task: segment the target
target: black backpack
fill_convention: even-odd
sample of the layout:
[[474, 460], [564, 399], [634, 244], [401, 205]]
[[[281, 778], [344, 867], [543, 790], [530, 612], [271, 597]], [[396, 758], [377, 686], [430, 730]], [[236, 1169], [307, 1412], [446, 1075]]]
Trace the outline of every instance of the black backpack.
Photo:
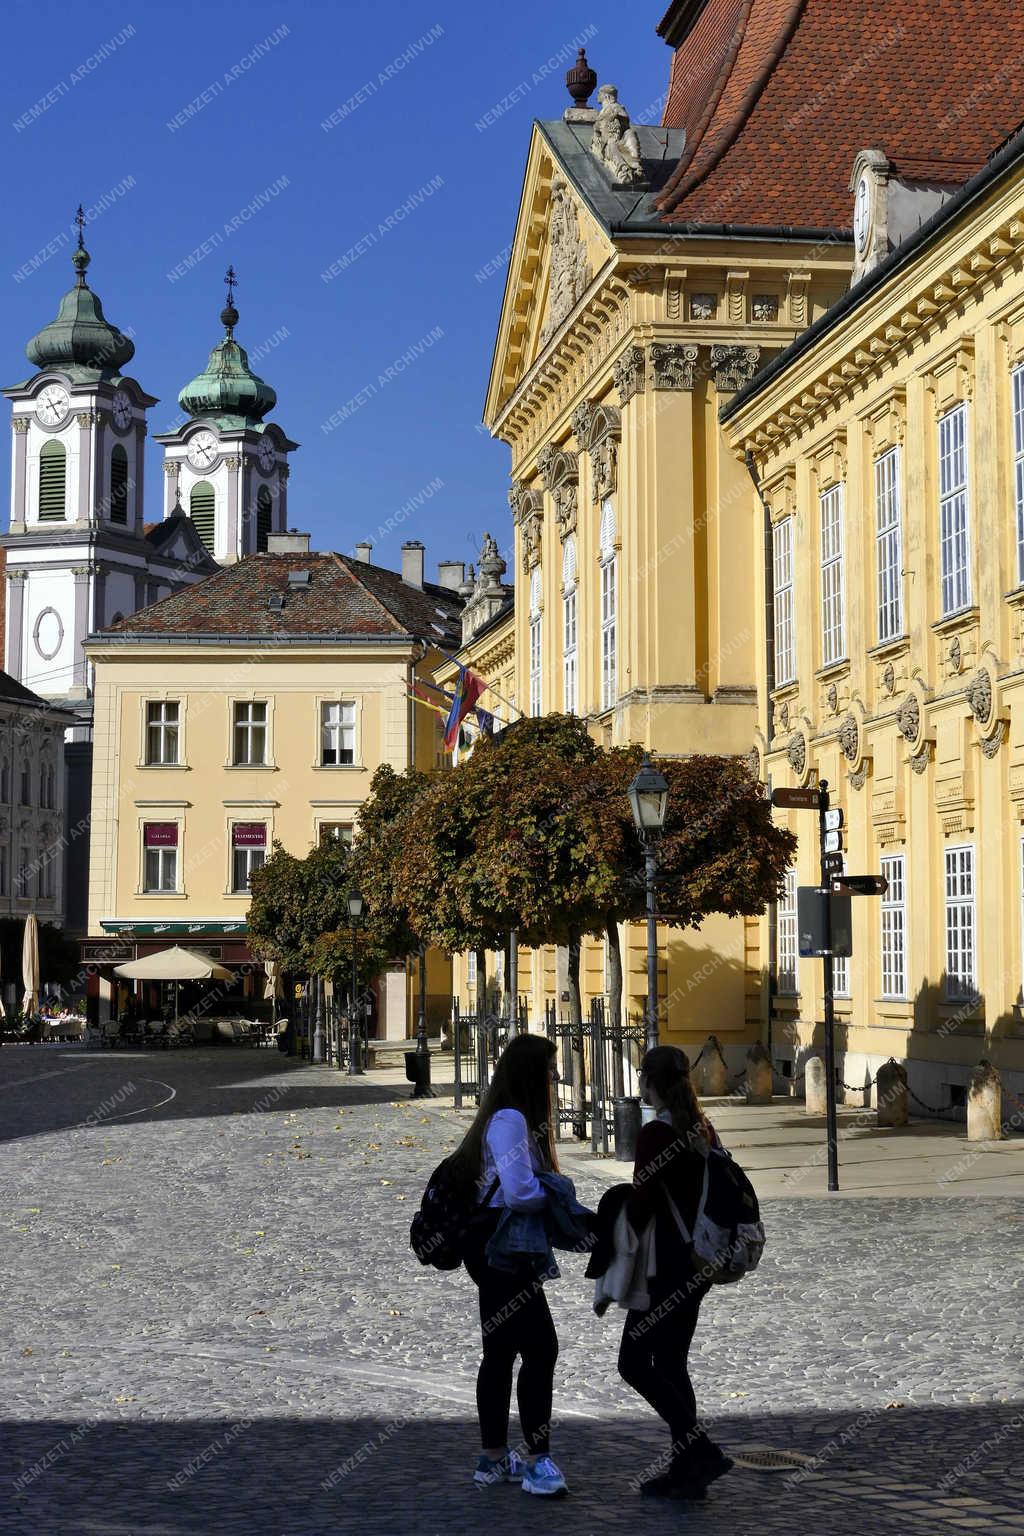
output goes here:
[[445, 1159], [432, 1173], [425, 1189], [419, 1210], [413, 1219], [410, 1230], [410, 1244], [421, 1264], [445, 1271], [456, 1270], [463, 1261], [467, 1234], [491, 1199], [500, 1181], [495, 1178], [481, 1205], [475, 1200], [476, 1184], [468, 1185], [455, 1177], [450, 1159]]

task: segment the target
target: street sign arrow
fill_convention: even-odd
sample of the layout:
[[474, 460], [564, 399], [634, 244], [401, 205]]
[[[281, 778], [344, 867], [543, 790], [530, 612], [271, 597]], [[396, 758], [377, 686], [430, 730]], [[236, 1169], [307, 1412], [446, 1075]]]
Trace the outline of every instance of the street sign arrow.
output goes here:
[[842, 846], [841, 833], [838, 831], [829, 831], [825, 833], [824, 842], [824, 849], [826, 853], [835, 853], [840, 851]]
[[826, 810], [825, 815], [824, 823], [826, 831], [838, 831], [843, 825], [843, 810], [837, 807]]
[[851, 894], [881, 896], [886, 894], [888, 889], [888, 881], [886, 877], [871, 875], [846, 875], [832, 879], [832, 891], [837, 892], [845, 891]]
[[794, 808], [819, 809], [821, 797], [817, 788], [810, 787], [806, 788], [778, 788], [773, 790], [771, 799], [774, 807], [781, 808]]

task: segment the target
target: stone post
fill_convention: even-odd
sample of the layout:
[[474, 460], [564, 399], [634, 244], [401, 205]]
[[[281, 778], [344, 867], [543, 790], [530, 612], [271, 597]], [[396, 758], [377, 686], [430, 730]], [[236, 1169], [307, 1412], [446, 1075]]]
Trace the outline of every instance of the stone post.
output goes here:
[[891, 1058], [878, 1069], [876, 1089], [877, 1093], [877, 1126], [905, 1126], [908, 1122], [907, 1072], [905, 1066]]
[[805, 1110], [808, 1115], [824, 1116], [826, 1112], [827, 1096], [827, 1078], [825, 1062], [820, 1056], [810, 1056], [805, 1062]]
[[761, 1042], [756, 1042], [747, 1053], [746, 1090], [746, 1103], [751, 1104], [770, 1104], [772, 1100], [773, 1078], [771, 1058], [766, 1048]]
[[701, 1054], [701, 1060], [697, 1068], [699, 1092], [703, 1095], [715, 1097], [724, 1095], [727, 1090], [728, 1072], [716, 1037], [712, 1034], [708, 1037]]
[[999, 1072], [988, 1059], [983, 1058], [971, 1074], [967, 1107], [967, 1140], [972, 1141], [1002, 1140], [1001, 1099], [1001, 1081]]

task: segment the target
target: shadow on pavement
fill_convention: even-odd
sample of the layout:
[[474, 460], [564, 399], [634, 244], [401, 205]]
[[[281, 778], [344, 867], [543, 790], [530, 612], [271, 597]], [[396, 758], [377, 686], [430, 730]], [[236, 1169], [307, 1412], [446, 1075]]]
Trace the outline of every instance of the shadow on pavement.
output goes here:
[[1018, 1453], [1024, 1406], [865, 1409], [860, 1415], [786, 1415], [753, 1426], [749, 1420], [720, 1420], [713, 1433], [734, 1455], [754, 1441], [819, 1459], [795, 1475], [738, 1469], [714, 1487], [703, 1505], [640, 1500], [628, 1483], [663, 1450], [664, 1436], [653, 1419], [571, 1419], [559, 1428], [556, 1451], [574, 1494], [556, 1508], [509, 1485], [477, 1491], [469, 1481], [476, 1445], [476, 1422], [419, 1417], [414, 1399], [403, 1418], [270, 1419], [149, 1422], [40, 1421], [0, 1423], [0, 1531], [35, 1536], [225, 1536], [242, 1531], [267, 1536], [327, 1536], [333, 1532], [373, 1536], [455, 1536], [470, 1532], [556, 1531], [563, 1536], [625, 1531], [706, 1533], [710, 1536], [817, 1536], [966, 1530], [957, 1520], [974, 1520], [972, 1529], [998, 1531], [1024, 1507], [1024, 1479]]

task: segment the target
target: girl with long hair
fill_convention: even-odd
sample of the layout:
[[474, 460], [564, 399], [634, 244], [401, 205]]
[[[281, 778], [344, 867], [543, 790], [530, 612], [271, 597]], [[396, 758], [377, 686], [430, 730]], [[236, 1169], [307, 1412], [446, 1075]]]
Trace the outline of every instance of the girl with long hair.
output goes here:
[[[475, 1184], [480, 1216], [467, 1235], [464, 1263], [478, 1289], [483, 1351], [476, 1383], [482, 1450], [473, 1480], [480, 1485], [520, 1481], [525, 1492], [551, 1497], [567, 1493], [565, 1480], [550, 1456], [550, 1418], [558, 1341], [543, 1287], [543, 1279], [524, 1264], [499, 1268], [490, 1263], [485, 1251], [504, 1211], [543, 1212], [549, 1197], [538, 1175], [558, 1172], [552, 1122], [552, 1084], [557, 1078], [555, 1044], [539, 1034], [521, 1034], [512, 1040], [501, 1055], [477, 1115], [452, 1159], [453, 1170]], [[508, 1449], [508, 1431], [513, 1373], [517, 1356], [521, 1361], [517, 1382], [517, 1396], [523, 1444], [523, 1453]]]
[[657, 1112], [638, 1137], [632, 1189], [626, 1203], [628, 1222], [638, 1234], [654, 1219], [655, 1275], [650, 1278], [648, 1311], [628, 1310], [618, 1357], [618, 1371], [668, 1425], [672, 1439], [666, 1470], [642, 1484], [642, 1494], [702, 1499], [709, 1483], [729, 1470], [733, 1463], [709, 1439], [698, 1419], [695, 1396], [688, 1369], [688, 1356], [702, 1301], [712, 1283], [694, 1259], [673, 1212], [672, 1203], [692, 1234], [709, 1147], [717, 1144], [717, 1136], [700, 1107], [690, 1079], [688, 1057], [676, 1047], [658, 1046], [648, 1051], [641, 1062], [639, 1084], [642, 1098]]

